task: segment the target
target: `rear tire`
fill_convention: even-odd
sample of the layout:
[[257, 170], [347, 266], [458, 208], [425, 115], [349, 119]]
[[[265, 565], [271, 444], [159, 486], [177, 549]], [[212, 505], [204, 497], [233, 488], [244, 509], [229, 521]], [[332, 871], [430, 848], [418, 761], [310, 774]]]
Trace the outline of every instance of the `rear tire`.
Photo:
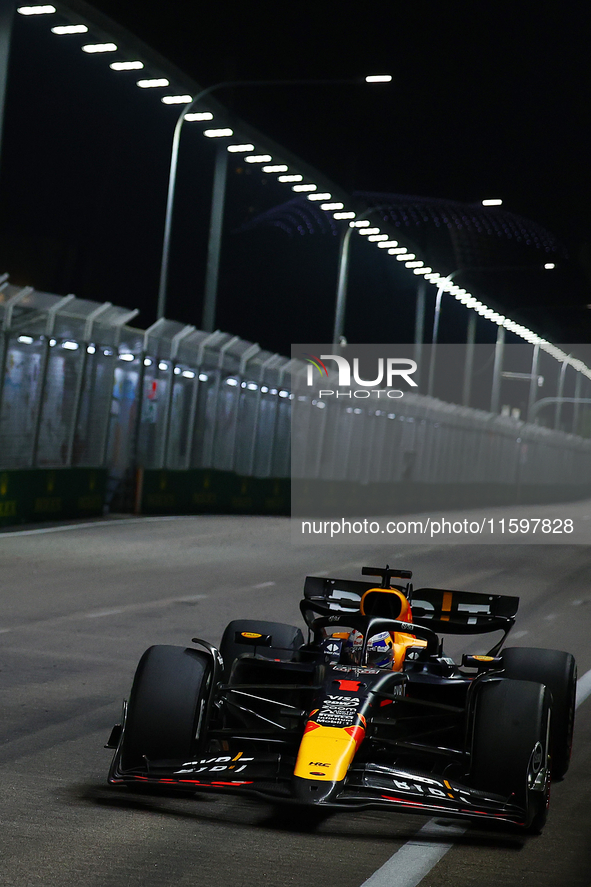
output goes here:
[[[220, 651], [224, 664], [224, 680], [228, 682], [233, 664], [239, 655], [246, 653], [259, 655], [269, 659], [292, 660], [296, 651], [304, 644], [304, 638], [300, 629], [291, 625], [273, 622], [249, 620], [233, 620], [225, 629], [220, 646]], [[246, 639], [244, 643], [236, 642], [236, 635], [245, 632], [267, 636], [271, 635], [271, 646], [256, 645]]]
[[184, 761], [190, 760], [198, 744], [198, 733], [202, 732], [209, 680], [212, 670], [211, 658], [208, 654], [192, 649], [166, 645], [149, 647], [140, 659], [131, 689], [121, 748], [121, 768], [125, 770], [146, 766], [145, 758], [152, 760], [170, 759]]
[[552, 774], [553, 779], [562, 779], [568, 770], [571, 754], [576, 702], [577, 669], [574, 657], [569, 653], [541, 648], [509, 648], [502, 651], [505, 674], [508, 678], [545, 684], [552, 692], [552, 717], [551, 740]]
[[485, 682], [479, 689], [475, 706], [470, 781], [474, 788], [506, 796], [513, 795], [514, 801], [525, 809], [525, 827], [538, 834], [546, 822], [550, 786], [549, 769], [549, 737], [551, 706], [551, 696], [546, 686], [532, 682], [511, 680]]

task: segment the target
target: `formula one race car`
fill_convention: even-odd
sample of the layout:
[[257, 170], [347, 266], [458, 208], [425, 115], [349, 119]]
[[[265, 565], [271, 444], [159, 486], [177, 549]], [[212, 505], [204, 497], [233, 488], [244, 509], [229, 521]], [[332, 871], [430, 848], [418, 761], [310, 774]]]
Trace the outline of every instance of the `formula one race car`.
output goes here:
[[[363, 575], [378, 576], [382, 583], [307, 577], [300, 607], [309, 631], [306, 643], [299, 627], [271, 622], [239, 620], [228, 624], [219, 648], [193, 637], [196, 647], [152, 646], [141, 657], [121, 725], [114, 726], [107, 747], [116, 749], [108, 779], [111, 784], [245, 793], [269, 800], [331, 809], [388, 807], [394, 810], [495, 820], [539, 832], [546, 820], [551, 776], [562, 779], [569, 765], [575, 709], [576, 667], [572, 654], [549, 649], [501, 648], [514, 623], [519, 601], [517, 597], [428, 588], [413, 591], [410, 571], [363, 567]], [[444, 654], [438, 633], [477, 634], [498, 630], [504, 634], [486, 655], [463, 655], [460, 667]]]

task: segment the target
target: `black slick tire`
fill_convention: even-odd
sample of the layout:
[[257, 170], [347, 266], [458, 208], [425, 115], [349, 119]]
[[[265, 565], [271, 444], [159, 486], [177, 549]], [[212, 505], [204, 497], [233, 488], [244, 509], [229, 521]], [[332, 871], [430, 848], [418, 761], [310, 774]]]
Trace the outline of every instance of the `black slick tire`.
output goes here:
[[502, 651], [503, 661], [506, 677], [513, 679], [538, 682], [546, 685], [552, 693], [552, 719], [551, 738], [552, 778], [556, 780], [562, 779], [568, 770], [571, 754], [576, 702], [577, 674], [576, 662], [572, 654], [566, 652], [541, 648], [509, 648]]
[[208, 654], [194, 649], [165, 645], [149, 647], [141, 658], [136, 671], [130, 695], [121, 748], [121, 769], [145, 768], [146, 760], [190, 760], [198, 745], [198, 731], [202, 732], [209, 678], [212, 670], [211, 658]]
[[546, 686], [532, 682], [512, 680], [484, 682], [479, 689], [475, 704], [471, 758], [470, 783], [474, 788], [509, 797], [525, 811], [524, 827], [535, 834], [540, 832], [546, 820], [549, 797], [549, 730], [551, 722], [551, 696]]

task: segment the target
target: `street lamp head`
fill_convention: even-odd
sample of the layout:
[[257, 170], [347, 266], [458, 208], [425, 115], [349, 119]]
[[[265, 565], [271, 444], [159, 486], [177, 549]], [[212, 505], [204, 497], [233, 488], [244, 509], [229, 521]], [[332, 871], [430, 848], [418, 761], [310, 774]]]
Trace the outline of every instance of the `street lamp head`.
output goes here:
[[75, 24], [71, 25], [57, 26], [51, 28], [51, 32], [57, 35], [68, 35], [84, 33], [88, 32], [88, 26], [81, 24]]
[[386, 74], [380, 75], [370, 75], [365, 77], [365, 82], [370, 83], [378, 83], [391, 82], [393, 78], [392, 79], [392, 75]]
[[17, 8], [17, 12], [23, 15], [30, 15], [51, 14], [56, 12], [56, 8], [51, 5], [39, 5], [35, 6], [23, 6]]
[[161, 102], [165, 104], [187, 104], [191, 103], [192, 99], [191, 95], [169, 95], [161, 98]]
[[136, 85], [140, 88], [144, 89], [148, 88], [167, 87], [171, 84], [167, 78], [151, 78], [149, 79], [143, 79], [136, 82]]
[[138, 60], [134, 60], [132, 61], [124, 61], [114, 62], [110, 63], [109, 67], [113, 70], [118, 71], [139, 70], [144, 68], [144, 63]]
[[[204, 121], [209, 121], [213, 119], [214, 115], [210, 112], [196, 112], [192, 113], [188, 113], [184, 115], [184, 119], [189, 122]], [[251, 150], [251, 148], [249, 147], [244, 150]]]
[[211, 129], [203, 131], [203, 135], [209, 138], [214, 138], [231, 137], [233, 134], [233, 130], [229, 128], [221, 128], [217, 129]]
[[550, 270], [555, 269], [556, 266], [555, 263], [545, 263], [544, 265], [544, 269], [546, 270]]
[[502, 199], [494, 198], [496, 199], [486, 199], [482, 200], [482, 205], [485, 206], [499, 206], [503, 203]]
[[97, 53], [112, 52], [117, 51], [117, 44], [110, 42], [106, 43], [94, 44], [86, 44], [81, 47], [82, 51], [91, 54]]

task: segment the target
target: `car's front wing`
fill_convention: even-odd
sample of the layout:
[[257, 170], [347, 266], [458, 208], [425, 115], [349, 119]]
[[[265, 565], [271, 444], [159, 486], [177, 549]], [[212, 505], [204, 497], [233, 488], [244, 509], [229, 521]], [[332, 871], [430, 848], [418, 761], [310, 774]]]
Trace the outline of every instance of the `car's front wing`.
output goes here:
[[228, 755], [212, 755], [189, 762], [159, 761], [146, 762], [146, 768], [125, 771], [120, 768], [119, 755], [115, 754], [108, 781], [113, 785], [166, 787], [186, 791], [226, 791], [258, 796], [270, 801], [339, 809], [385, 807], [407, 813], [490, 819], [522, 825], [526, 822], [526, 811], [510, 797], [480, 791], [452, 780], [428, 773], [387, 767], [371, 763], [352, 766], [343, 784], [331, 786], [332, 790], [314, 794], [314, 781], [309, 779], [311, 792], [298, 791], [293, 774], [293, 758], [280, 753], [259, 755], [241, 753]]

